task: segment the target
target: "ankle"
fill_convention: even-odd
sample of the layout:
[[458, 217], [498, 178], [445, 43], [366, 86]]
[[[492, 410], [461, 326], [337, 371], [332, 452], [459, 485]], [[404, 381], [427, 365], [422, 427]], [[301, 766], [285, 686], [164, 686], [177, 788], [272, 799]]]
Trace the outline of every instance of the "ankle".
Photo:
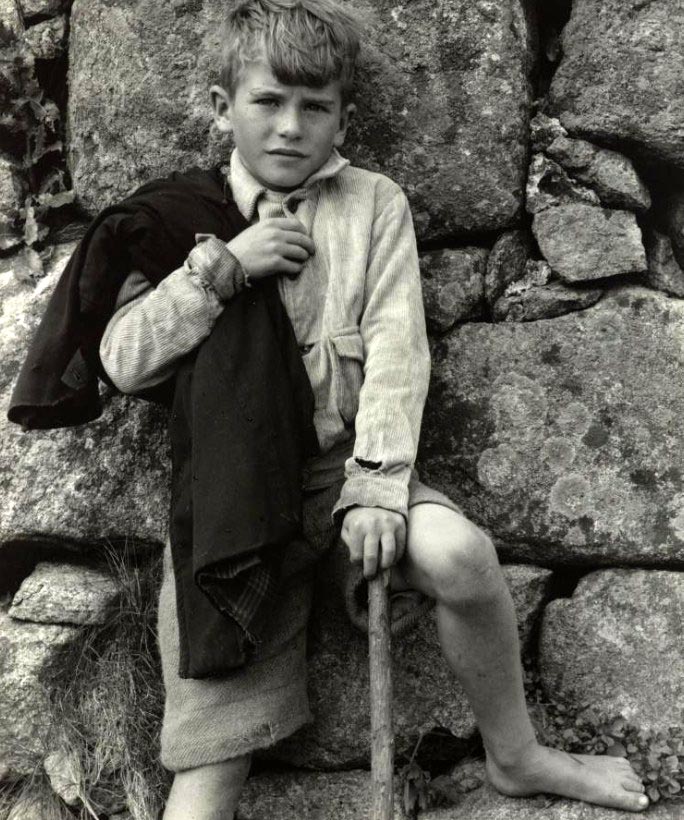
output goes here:
[[514, 745], [490, 744], [485, 743], [485, 747], [487, 762], [494, 766], [503, 773], [509, 773], [514, 772], [526, 767], [531, 759], [533, 758], [540, 747], [535, 737], [530, 739], [523, 743]]

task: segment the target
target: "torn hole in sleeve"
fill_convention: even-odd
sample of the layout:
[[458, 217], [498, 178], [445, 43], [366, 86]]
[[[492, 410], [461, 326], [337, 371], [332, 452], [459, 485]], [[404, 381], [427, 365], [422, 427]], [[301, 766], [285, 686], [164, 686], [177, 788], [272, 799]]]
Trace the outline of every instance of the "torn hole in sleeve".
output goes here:
[[375, 471], [380, 470], [382, 466], [382, 462], [372, 461], [356, 457], [354, 460], [359, 466], [365, 470], [371, 471]]

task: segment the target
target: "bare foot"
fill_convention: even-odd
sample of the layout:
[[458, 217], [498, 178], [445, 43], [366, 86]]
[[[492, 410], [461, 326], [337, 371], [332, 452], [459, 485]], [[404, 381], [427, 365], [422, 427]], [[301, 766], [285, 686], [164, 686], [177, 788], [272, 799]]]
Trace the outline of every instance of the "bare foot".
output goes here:
[[488, 757], [487, 772], [491, 783], [498, 791], [511, 796], [524, 796], [544, 792], [584, 801], [602, 806], [636, 812], [645, 810], [650, 802], [643, 792], [645, 787], [626, 759], [617, 757], [570, 754], [535, 744], [528, 748], [518, 761], [511, 765], [499, 766]]

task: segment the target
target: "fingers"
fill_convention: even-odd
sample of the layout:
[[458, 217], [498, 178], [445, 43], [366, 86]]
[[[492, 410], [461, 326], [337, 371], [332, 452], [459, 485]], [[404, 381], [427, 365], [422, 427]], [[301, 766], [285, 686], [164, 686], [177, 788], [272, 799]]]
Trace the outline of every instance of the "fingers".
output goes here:
[[279, 252], [282, 257], [303, 263], [308, 259], [311, 254], [303, 247], [301, 245], [284, 243], [279, 247]]
[[368, 579], [374, 577], [378, 569], [379, 555], [379, 541], [378, 536], [374, 533], [369, 533], [365, 536], [363, 548], [363, 571], [364, 577]]
[[404, 555], [406, 548], [406, 542], [407, 534], [406, 521], [402, 517], [401, 521], [394, 531], [395, 537], [395, 548], [396, 552], [395, 559], [395, 563], [399, 561]]
[[357, 526], [343, 527], [342, 537], [347, 545], [351, 563], [362, 563], [364, 577], [369, 578], [373, 577], [377, 572], [379, 560], [379, 540], [378, 535], [372, 532], [368, 532]]
[[381, 554], [380, 563], [381, 569], [386, 569], [390, 567], [395, 563], [396, 555], [396, 541], [394, 532], [390, 531], [391, 532], [383, 532], [380, 538]]
[[299, 220], [292, 218], [274, 218], [265, 220], [263, 224], [276, 228], [285, 233], [284, 240], [289, 243], [297, 243], [306, 249], [311, 255], [315, 250], [315, 245], [308, 235], [304, 226]]
[[273, 273], [281, 273], [289, 275], [295, 275], [300, 273], [304, 263], [284, 259], [280, 259], [273, 267], [271, 271]]
[[404, 552], [406, 540], [406, 526], [404, 518], [399, 514], [379, 508], [356, 507], [349, 510], [345, 516], [342, 529], [342, 538], [349, 548], [350, 560], [355, 563], [362, 563], [363, 573], [366, 578], [372, 578], [381, 569], [387, 569], [396, 563]]
[[284, 243], [291, 248], [295, 247], [303, 249], [308, 255], [312, 255], [315, 251], [315, 245], [313, 241], [305, 232], [284, 231], [281, 236]]
[[343, 527], [342, 534], [342, 538], [347, 545], [349, 552], [350, 561], [353, 563], [361, 563], [363, 559], [364, 533], [357, 528], [353, 528]]
[[290, 217], [274, 217], [263, 220], [261, 224], [266, 225], [270, 225], [285, 230], [301, 232], [305, 231], [303, 224], [298, 219]]

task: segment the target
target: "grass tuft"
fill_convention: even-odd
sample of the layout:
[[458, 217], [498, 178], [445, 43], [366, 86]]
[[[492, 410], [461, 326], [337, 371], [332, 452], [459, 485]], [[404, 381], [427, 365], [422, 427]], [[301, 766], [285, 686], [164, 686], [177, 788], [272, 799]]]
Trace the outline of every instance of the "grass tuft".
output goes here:
[[[23, 792], [38, 795], [50, 809], [44, 820], [64, 820], [101, 818], [126, 810], [134, 820], [152, 820], [159, 816], [169, 785], [169, 776], [158, 762], [159, 736], [163, 706], [163, 691], [156, 639], [156, 610], [161, 571], [161, 557], [142, 563], [126, 550], [123, 554], [108, 549], [107, 561], [120, 589], [119, 605], [105, 626], [86, 628], [84, 639], [67, 662], [65, 686], [50, 693], [52, 714], [47, 752], [58, 752], [69, 764], [64, 768], [67, 790], [78, 799], [77, 806], [71, 807], [55, 796], [48, 779], [42, 769], [21, 787]], [[10, 806], [22, 797], [18, 790], [7, 790], [0, 797], [0, 820], [4, 820]]]

